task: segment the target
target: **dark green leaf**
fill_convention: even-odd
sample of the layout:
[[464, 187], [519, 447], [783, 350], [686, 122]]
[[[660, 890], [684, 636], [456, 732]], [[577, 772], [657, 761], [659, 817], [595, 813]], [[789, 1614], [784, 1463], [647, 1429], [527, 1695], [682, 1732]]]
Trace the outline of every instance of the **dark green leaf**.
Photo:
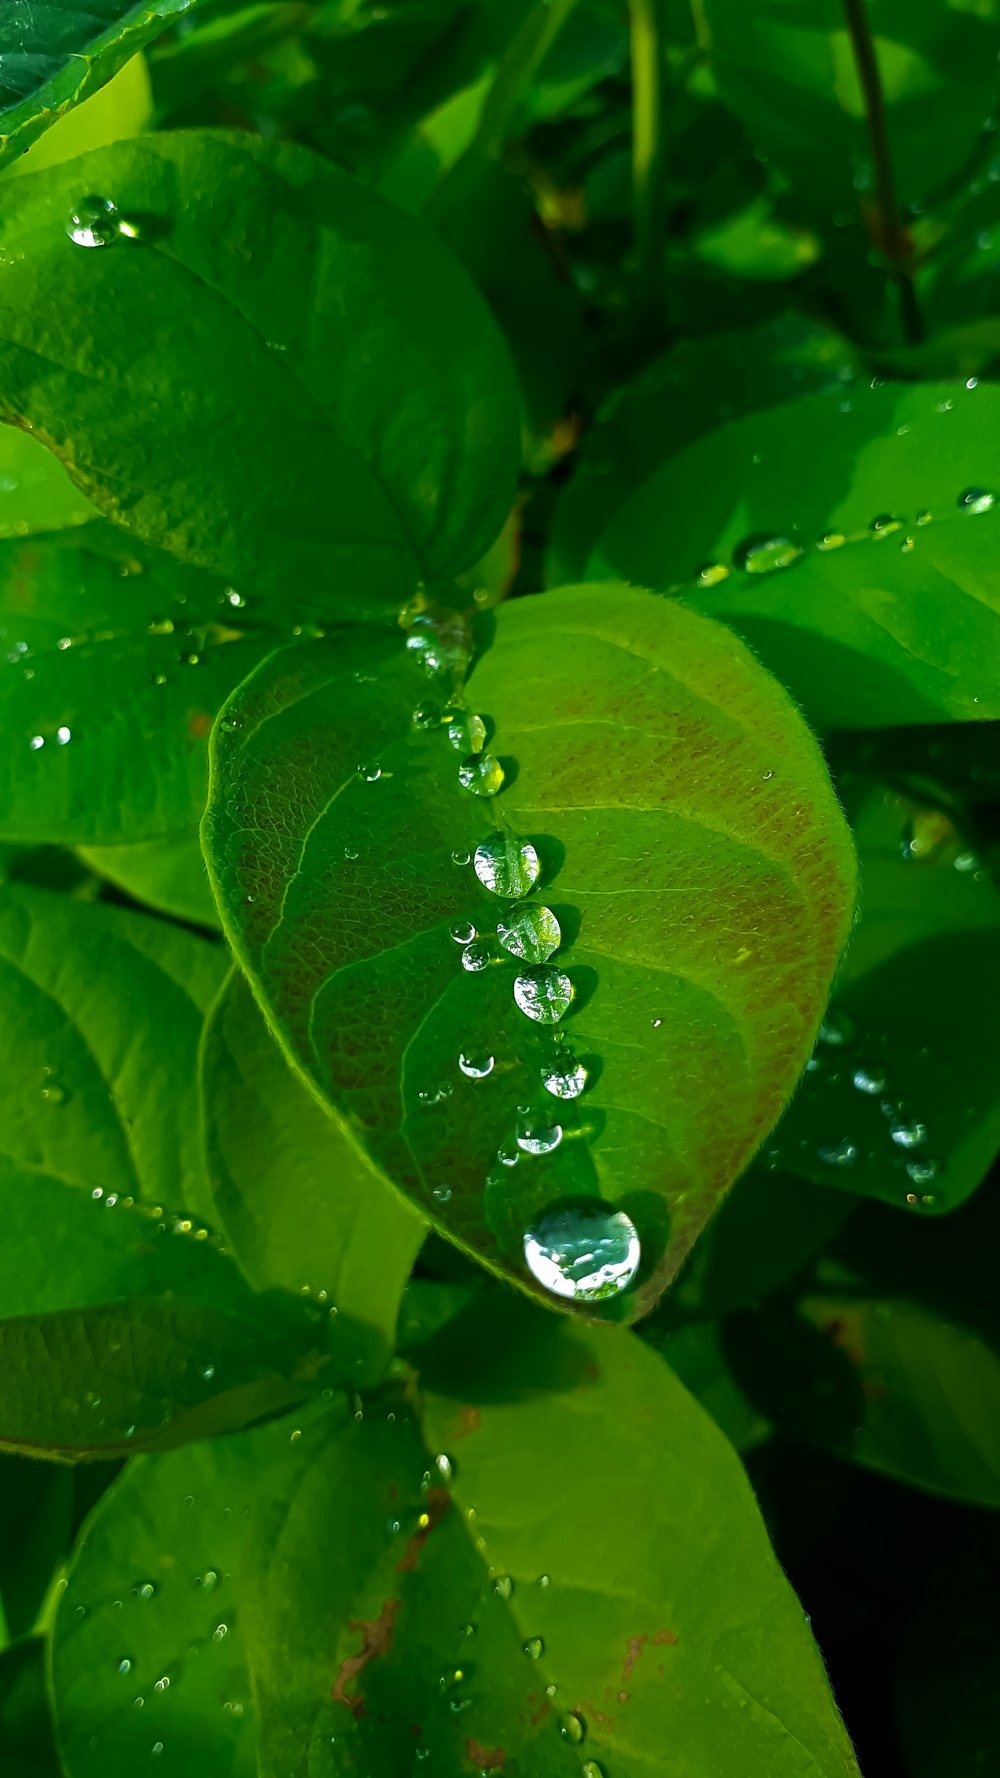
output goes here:
[[45, 1644], [38, 1638], [17, 1643], [0, 1653], [0, 1760], [5, 1778], [60, 1778], [60, 1767], [55, 1745], [45, 1678]]
[[0, 162], [20, 152], [75, 105], [104, 85], [126, 61], [196, 4], [196, 0], [72, 0], [17, 0], [0, 15]]
[[[504, 347], [481, 299], [432, 236], [374, 194], [302, 149], [243, 136], [185, 132], [118, 144], [14, 184], [6, 194], [0, 236], [4, 273], [0, 318], [1, 414], [31, 424], [98, 506], [134, 534], [226, 577], [245, 595], [292, 589], [296, 616], [398, 603], [422, 579], [457, 573], [492, 541], [508, 509], [517, 465], [517, 406]], [[117, 215], [93, 226], [107, 245], [91, 251], [68, 237], [71, 213], [88, 192], [117, 205]], [[108, 352], [108, 315], [115, 314], [114, 353]], [[122, 218], [139, 238], [114, 233]]]
[[54, 532], [64, 528], [81, 526], [98, 517], [96, 508], [71, 481], [65, 469], [32, 434], [14, 426], [0, 425], [0, 539], [21, 538], [31, 534]]
[[996, 528], [1000, 521], [1000, 391], [993, 386], [879, 385], [844, 398], [820, 396], [744, 418], [694, 443], [662, 466], [621, 506], [591, 558], [590, 573], [598, 578], [610, 572], [669, 590], [691, 607], [729, 622], [786, 685], [818, 726], [865, 726], [1000, 717], [1000, 602], [994, 570]]
[[[873, 207], [871, 153], [864, 104], [843, 9], [816, 0], [702, 0], [711, 40], [713, 65], [722, 95], [744, 120], [754, 140], [817, 204], [837, 206], [850, 216], [859, 199]], [[982, 131], [991, 106], [1000, 33], [1000, 20], [994, 0], [987, 0], [971, 9], [957, 0], [927, 6], [899, 4], [899, 0], [863, 0], [879, 66], [894, 173], [901, 201], [921, 200], [962, 168]]]
[[[527, 1287], [524, 1230], [553, 1203], [579, 1195], [610, 1200], [634, 1220], [644, 1262], [626, 1311], [633, 1316], [654, 1303], [715, 1206], [775, 1119], [805, 1059], [851, 914], [854, 860], [814, 742], [786, 698], [728, 633], [643, 592], [610, 586], [567, 590], [499, 608], [467, 689], [508, 772], [499, 801], [466, 793], [446, 737], [411, 720], [428, 687], [399, 637], [366, 630], [276, 653], [229, 702], [219, 722], [204, 843], [225, 927], [281, 1040], [389, 1176], [452, 1238]], [[574, 999], [565, 1038], [591, 1075], [583, 1098], [552, 1101], [540, 1082], [559, 1056], [552, 1027], [521, 1016], [512, 995], [520, 965], [487, 942], [506, 906], [464, 862], [480, 843], [513, 832], [536, 847], [543, 895], [559, 919]], [[556, 1133], [545, 1152], [524, 1152], [512, 1142], [523, 1107]], [[454, 923], [480, 930], [485, 969], [462, 968]], [[505, 1142], [517, 1169], [496, 1164]]]
[[129, 845], [79, 848], [79, 856], [90, 868], [136, 900], [155, 910], [203, 927], [212, 928], [218, 926], [218, 918], [196, 830], [186, 835], [172, 836]]
[[331, 1305], [368, 1331], [370, 1348], [359, 1384], [378, 1377], [391, 1350], [402, 1291], [425, 1232], [424, 1220], [377, 1175], [343, 1127], [330, 1116], [278, 1049], [242, 975], [234, 971], [223, 989], [206, 1025], [201, 1072], [213, 1217], [247, 1276], [258, 1289], [279, 1287]]
[[63, 1466], [41, 1465], [7, 1453], [0, 1455], [0, 1511], [5, 1525], [17, 1530], [0, 1544], [0, 1616], [12, 1641], [32, 1631], [57, 1568], [68, 1554], [72, 1540], [75, 1472]]

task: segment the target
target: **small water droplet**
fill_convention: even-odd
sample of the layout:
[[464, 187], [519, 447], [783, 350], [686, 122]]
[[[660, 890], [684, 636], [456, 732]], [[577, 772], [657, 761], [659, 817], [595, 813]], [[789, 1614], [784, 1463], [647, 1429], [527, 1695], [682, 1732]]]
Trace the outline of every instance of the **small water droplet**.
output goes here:
[[518, 900], [526, 896], [540, 876], [541, 867], [537, 852], [531, 843], [512, 835], [497, 833], [481, 843], [476, 849], [474, 857], [475, 874], [485, 888], [504, 899]]
[[579, 1745], [584, 1741], [586, 1734], [586, 1725], [582, 1717], [576, 1712], [571, 1712], [564, 1717], [560, 1725], [560, 1732], [563, 1739], [573, 1745]]
[[829, 1008], [819, 1029], [818, 1041], [823, 1044], [838, 1048], [848, 1046], [855, 1036], [853, 1024], [846, 1014], [837, 1009]]
[[894, 515], [883, 513], [872, 519], [869, 528], [870, 535], [874, 538], [883, 538], [893, 534], [902, 529], [904, 520]]
[[50, 1080], [41, 1088], [40, 1095], [43, 1101], [54, 1106], [59, 1106], [65, 1103], [69, 1096], [65, 1088], [55, 1081]]
[[220, 1642], [226, 1639], [229, 1633], [228, 1625], [224, 1623], [219, 1623], [213, 1632], [213, 1641]]
[[365, 782], [377, 782], [382, 776], [382, 766], [376, 762], [367, 762], [358, 765], [356, 771], [358, 778]]
[[161, 1741], [157, 1741], [151, 1748], [151, 1754], [154, 1756], [158, 1756], [162, 1754], [164, 1749], [164, 1745]]
[[893, 1142], [907, 1150], [922, 1146], [927, 1139], [927, 1130], [925, 1125], [918, 1121], [907, 1119], [895, 1119], [890, 1126], [890, 1135]]
[[477, 929], [471, 921], [458, 921], [449, 928], [450, 936], [458, 945], [465, 946], [473, 942], [477, 935]]
[[445, 712], [448, 719], [447, 735], [451, 744], [460, 754], [474, 756], [481, 753], [486, 739], [486, 726], [481, 716], [462, 710], [452, 710]]
[[563, 1132], [561, 1124], [552, 1122], [542, 1114], [534, 1114], [528, 1113], [519, 1119], [516, 1136], [517, 1145], [523, 1152], [533, 1155], [551, 1153], [562, 1142]]
[[482, 753], [469, 755], [460, 765], [458, 774], [460, 785], [477, 795], [492, 797], [500, 791], [504, 782], [504, 770], [500, 763], [493, 755]]
[[33, 750], [37, 751], [45, 746], [44, 737], [36, 734], [29, 739], [29, 747]]
[[500, 1575], [494, 1580], [493, 1591], [496, 1596], [505, 1601], [509, 1600], [513, 1594], [514, 1586], [512, 1578], [507, 1575]]
[[584, 1090], [587, 1084], [588, 1076], [587, 1069], [571, 1055], [563, 1054], [557, 1062], [544, 1069], [542, 1073], [542, 1082], [546, 1090], [558, 1099], [571, 1099], [579, 1096]]
[[704, 564], [697, 572], [695, 579], [698, 586], [705, 588], [715, 586], [729, 577], [729, 569], [726, 565], [716, 562]]
[[958, 497], [957, 505], [963, 510], [973, 514], [980, 514], [988, 511], [995, 505], [996, 497], [994, 493], [979, 487], [968, 487]]
[[555, 914], [548, 908], [535, 903], [518, 906], [498, 922], [497, 935], [502, 946], [510, 953], [530, 963], [545, 963], [561, 943], [561, 930]]
[[464, 969], [471, 972], [478, 972], [488, 967], [493, 960], [493, 953], [488, 943], [481, 941], [475, 941], [464, 947], [461, 953], [461, 962]]
[[931, 522], [933, 517], [932, 512], [927, 509], [923, 509], [916, 514], [916, 524], [921, 527]]
[[603, 1772], [596, 1762], [587, 1760], [581, 1769], [581, 1778], [604, 1778]]
[[445, 1453], [438, 1453], [433, 1461], [438, 1473], [446, 1483], [450, 1483], [454, 1476], [455, 1467], [453, 1459]]
[[468, 1054], [463, 1052], [458, 1059], [459, 1067], [463, 1074], [472, 1079], [482, 1079], [487, 1077], [493, 1070], [495, 1066], [495, 1057], [488, 1052], [475, 1051]]
[[544, 1644], [542, 1638], [538, 1637], [534, 1637], [525, 1641], [523, 1645], [522, 1652], [531, 1660], [536, 1660], [540, 1658], [544, 1651]]
[[99, 194], [88, 194], [77, 201], [66, 225], [66, 233], [75, 244], [88, 248], [98, 248], [111, 244], [118, 239], [120, 228], [117, 208], [113, 201]]
[[452, 862], [455, 866], [460, 867], [467, 866], [471, 861], [471, 854], [468, 850], [462, 849], [457, 849], [452, 852], [451, 857]]
[[885, 1092], [887, 1083], [885, 1074], [881, 1070], [865, 1067], [857, 1067], [852, 1076], [852, 1083], [857, 1090], [867, 1095], [875, 1096]]
[[155, 1596], [156, 1590], [155, 1583], [148, 1581], [137, 1586], [136, 1591], [138, 1598], [144, 1601], [149, 1601]]
[[538, 1282], [559, 1297], [592, 1302], [617, 1295], [635, 1276], [641, 1257], [639, 1237], [631, 1219], [602, 1200], [549, 1211], [528, 1229], [524, 1238], [524, 1256], [529, 1269]]
[[800, 558], [803, 552], [800, 547], [781, 535], [755, 535], [743, 542], [734, 552], [733, 558], [736, 566], [747, 573], [764, 574], [788, 568]]
[[412, 712], [412, 721], [414, 726], [422, 730], [432, 730], [438, 727], [442, 719], [440, 707], [432, 701], [422, 703]]
[[847, 540], [844, 533], [830, 531], [819, 538], [816, 546], [820, 551], [827, 552], [837, 549], [844, 545]]
[[570, 977], [564, 972], [550, 965], [541, 965], [516, 977], [513, 986], [514, 1000], [520, 1010], [535, 1023], [556, 1024], [568, 1011], [573, 999], [573, 987]]
[[157, 1693], [162, 1693], [169, 1689], [170, 1683], [170, 1677], [165, 1675], [155, 1682], [154, 1689]]
[[840, 1168], [852, 1167], [857, 1161], [859, 1152], [855, 1143], [847, 1137], [836, 1144], [819, 1148], [818, 1157], [823, 1164]]
[[513, 1138], [507, 1137], [500, 1145], [497, 1150], [497, 1157], [501, 1164], [507, 1167], [512, 1167], [518, 1164], [520, 1152], [516, 1142]]
[[460, 672], [467, 666], [471, 653], [469, 628], [464, 618], [452, 611], [442, 609], [434, 613], [421, 613], [413, 619], [406, 643], [408, 653], [432, 676], [449, 671]]
[[119, 1674], [127, 1674], [131, 1671], [132, 1663], [131, 1659], [124, 1657], [117, 1662], [117, 1670]]
[[932, 1158], [924, 1158], [906, 1162], [905, 1171], [912, 1182], [918, 1185], [930, 1184], [937, 1178], [939, 1169], [937, 1164]]
[[466, 1622], [459, 1627], [459, 1636], [466, 1639], [471, 1639], [476, 1633], [476, 1626], [470, 1622]]
[[432, 1189], [432, 1197], [437, 1204], [445, 1205], [451, 1201], [453, 1194], [452, 1187], [442, 1185]]

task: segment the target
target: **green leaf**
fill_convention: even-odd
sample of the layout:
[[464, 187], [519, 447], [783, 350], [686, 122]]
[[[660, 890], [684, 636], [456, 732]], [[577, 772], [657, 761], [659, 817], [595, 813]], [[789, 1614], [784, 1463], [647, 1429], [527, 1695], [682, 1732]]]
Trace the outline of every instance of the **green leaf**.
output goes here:
[[84, 101], [62, 115], [32, 147], [7, 164], [4, 176], [11, 178], [52, 166], [109, 143], [138, 135], [151, 126], [153, 106], [149, 75], [145, 57], [139, 53], [132, 56], [112, 79]]
[[60, 1778], [61, 1770], [56, 1750], [45, 1680], [45, 1643], [38, 1638], [15, 1644], [0, 1654], [0, 1756], [5, 1778]]
[[371, 1349], [358, 1384], [378, 1378], [391, 1351], [402, 1292], [425, 1231], [423, 1219], [382, 1180], [280, 1052], [241, 974], [232, 972], [207, 1021], [201, 1060], [201, 1080], [213, 1218], [249, 1280], [259, 1289], [280, 1287], [331, 1305], [368, 1331]]
[[208, 928], [218, 927], [218, 917], [206, 873], [197, 832], [121, 846], [77, 848], [85, 864], [136, 900], [159, 912]]
[[[574, 1329], [506, 1300], [459, 1321], [426, 1366], [426, 1452], [403, 1401], [372, 1403], [360, 1420], [335, 1410], [225, 1441], [134, 1464], [103, 1500], [86, 1529], [57, 1618], [52, 1671], [61, 1744], [71, 1778], [136, 1767], [160, 1741], [163, 1772], [282, 1774], [406, 1771], [424, 1751], [445, 1778], [462, 1778], [471, 1769], [522, 1769], [546, 1778], [599, 1771], [631, 1778], [656, 1770], [668, 1744], [681, 1778], [738, 1765], [747, 1778], [822, 1773], [825, 1778], [856, 1778], [856, 1769], [804, 1619], [773, 1557], [738, 1458], [664, 1363], [624, 1331]], [[253, 1705], [260, 1713], [259, 1767], [253, 1767]], [[670, 1429], [666, 1445], [649, 1439], [649, 1421]]]
[[193, 833], [206, 799], [208, 732], [224, 698], [291, 626], [278, 627], [276, 607], [245, 609], [241, 596], [218, 580], [133, 541], [123, 531], [99, 521], [47, 535], [0, 542], [0, 636], [7, 662], [0, 683], [0, 718], [8, 739], [0, 780], [0, 835], [15, 842], [108, 845]]
[[57, 1569], [68, 1554], [73, 1537], [74, 1471], [62, 1466], [44, 1466], [4, 1453], [0, 1457], [0, 1507], [5, 1525], [17, 1527], [17, 1535], [6, 1538], [0, 1550], [0, 1643], [4, 1622], [11, 1641], [28, 1634], [34, 1627]]
[[[822, 395], [744, 418], [692, 444], [664, 464], [619, 508], [588, 564], [594, 578], [613, 573], [666, 589], [692, 607], [729, 623], [791, 691], [815, 725], [848, 727], [1000, 717], [1000, 602], [993, 569], [1000, 488], [1000, 390], [988, 385], [927, 384], [914, 386], [878, 385], [843, 399]], [[754, 568], [742, 568], [749, 547]]]
[[6, 8], [0, 27], [0, 163], [22, 151], [70, 109], [103, 86], [134, 54], [190, 9], [197, 0], [107, 0], [50, 0], [50, 4], [32, 3]]
[[[722, 96], [742, 118], [755, 143], [816, 203], [852, 212], [859, 199], [872, 205], [871, 149], [862, 94], [844, 13], [818, 0], [703, 0], [703, 13], [711, 37], [712, 63]], [[1000, 16], [993, 0], [969, 8], [960, 0], [934, 5], [901, 7], [892, 0], [865, 0], [883, 91], [894, 178], [900, 201], [921, 200], [964, 168], [989, 115], [1000, 34]]]
[[612, 392], [584, 437], [570, 478], [560, 493], [550, 534], [546, 569], [550, 584], [570, 581], [584, 572], [589, 553], [617, 509], [650, 473], [681, 448], [741, 413], [759, 410], [795, 396], [854, 386], [860, 369], [855, 354], [843, 337], [792, 312], [751, 330], [682, 338], [623, 389]]
[[[766, 1150], [768, 1163], [822, 1184], [884, 1200], [900, 1209], [932, 1214], [952, 1210], [979, 1186], [1000, 1149], [1000, 1040], [993, 1011], [1000, 991], [1000, 892], [934, 791], [919, 800], [857, 770], [840, 781], [859, 850], [862, 881], [861, 918], [852, 936], [834, 998], [808, 1071]], [[933, 773], [937, 748], [932, 746], [926, 764]], [[915, 766], [924, 754], [914, 746]]]
[[[296, 616], [398, 604], [422, 580], [456, 573], [490, 545], [508, 510], [518, 463], [517, 405], [504, 346], [477, 292], [432, 236], [373, 193], [303, 149], [249, 137], [190, 131], [120, 143], [14, 184], [6, 193], [0, 235], [4, 275], [0, 315], [0, 416], [30, 424], [100, 509], [135, 535], [224, 576], [245, 595], [294, 589]], [[111, 201], [138, 239], [114, 234], [115, 220], [99, 226], [111, 237], [102, 251], [87, 250], [66, 235], [71, 213], [86, 192]], [[117, 315], [114, 354], [107, 350], [107, 316]]]
[[0, 539], [16, 538], [83, 525], [97, 517], [96, 509], [74, 485], [63, 467], [31, 433], [9, 425], [0, 425]]
[[198, 1210], [208, 1196], [198, 1128], [196, 1057], [204, 1014], [221, 984], [227, 963], [220, 949], [177, 927], [109, 906], [89, 905], [42, 890], [10, 885], [0, 890], [0, 984], [3, 1127], [0, 1150], [15, 1166], [37, 1169], [77, 1187]]
[[910, 1617], [899, 1647], [895, 1678], [896, 1717], [908, 1778], [971, 1778], [1000, 1764], [1000, 1724], [995, 1707], [997, 1647], [995, 1600], [996, 1560], [984, 1562], [981, 1516], [977, 1514], [964, 1550], [965, 1562], [942, 1573], [944, 1562], [938, 1560], [931, 1578], [936, 1620], [956, 1626], [957, 1633], [944, 1638], [929, 1638], [917, 1612]]
[[[483, 714], [508, 778], [498, 802], [465, 792], [446, 736], [411, 719], [428, 686], [398, 636], [360, 630], [277, 653], [233, 697], [218, 722], [203, 840], [225, 929], [281, 1042], [386, 1173], [450, 1238], [529, 1289], [524, 1232], [550, 1205], [581, 1196], [610, 1200], [636, 1224], [644, 1254], [636, 1290], [610, 1312], [638, 1315], [654, 1303], [720, 1198], [776, 1118], [806, 1057], [851, 914], [854, 861], [816, 745], [784, 695], [728, 633], [643, 592], [612, 586], [571, 589], [502, 607], [482, 623], [485, 645], [467, 685], [470, 707]], [[523, 836], [536, 850], [542, 877], [531, 908], [552, 901], [573, 994], [564, 1039], [591, 1074], [583, 1098], [554, 1101], [541, 1085], [560, 1053], [551, 1026], [521, 1016], [512, 994], [521, 964], [489, 945], [498, 918], [511, 911], [462, 860], [499, 835]], [[513, 1145], [524, 1106], [555, 1134], [543, 1153]], [[454, 924], [479, 930], [483, 969], [462, 968]], [[501, 1144], [518, 1166], [496, 1165]]]

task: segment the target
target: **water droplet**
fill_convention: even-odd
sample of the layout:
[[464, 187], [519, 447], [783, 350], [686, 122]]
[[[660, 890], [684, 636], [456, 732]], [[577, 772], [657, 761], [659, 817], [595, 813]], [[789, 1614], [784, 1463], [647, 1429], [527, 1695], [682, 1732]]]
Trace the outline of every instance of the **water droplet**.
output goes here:
[[471, 654], [468, 624], [459, 614], [444, 609], [436, 613], [422, 613], [414, 618], [406, 642], [407, 651], [423, 668], [428, 674], [435, 675], [449, 671], [464, 671]]
[[471, 972], [478, 972], [488, 967], [493, 960], [493, 954], [488, 943], [481, 941], [476, 941], [469, 944], [462, 950], [461, 957], [462, 968]]
[[56, 1106], [64, 1104], [69, 1096], [65, 1088], [55, 1081], [49, 1081], [40, 1089], [40, 1096], [46, 1103]]
[[66, 227], [66, 233], [75, 244], [89, 248], [97, 248], [112, 244], [119, 236], [119, 222], [117, 209], [112, 200], [96, 194], [88, 194], [78, 201], [71, 212]]
[[870, 535], [874, 538], [883, 538], [901, 530], [905, 521], [891, 514], [880, 514], [871, 520], [869, 528]]
[[915, 539], [911, 536], [906, 536], [900, 545], [901, 552], [907, 554], [912, 553], [915, 548]]
[[448, 1483], [452, 1482], [455, 1467], [452, 1459], [446, 1453], [440, 1453], [434, 1458], [435, 1467], [443, 1480]]
[[532, 844], [513, 835], [497, 833], [481, 843], [476, 849], [473, 862], [476, 875], [485, 888], [505, 899], [517, 900], [525, 897], [541, 875], [541, 867], [537, 852]]
[[581, 1778], [604, 1778], [603, 1772], [596, 1762], [592, 1761], [586, 1761], [581, 1769]]
[[536, 1660], [540, 1658], [544, 1651], [544, 1645], [543, 1640], [539, 1637], [534, 1637], [527, 1640], [523, 1645], [522, 1651], [530, 1660]]
[[131, 1659], [124, 1657], [117, 1662], [117, 1671], [121, 1674], [128, 1674], [131, 1670], [132, 1664]]
[[472, 1079], [484, 1079], [493, 1071], [495, 1064], [495, 1059], [493, 1055], [487, 1052], [476, 1051], [469, 1054], [461, 1053], [458, 1059], [459, 1067], [463, 1074]]
[[228, 1625], [224, 1623], [219, 1623], [213, 1633], [213, 1641], [220, 1642], [226, 1639], [229, 1633]]
[[819, 1029], [818, 1042], [837, 1048], [844, 1047], [852, 1041], [855, 1035], [853, 1024], [846, 1014], [830, 1007]]
[[465, 1639], [471, 1639], [476, 1633], [476, 1627], [472, 1622], [467, 1622], [459, 1627], [459, 1636]]
[[510, 953], [530, 963], [545, 963], [561, 943], [561, 931], [558, 920], [551, 910], [538, 904], [532, 903], [517, 907], [498, 922], [497, 935], [502, 946]]
[[457, 711], [452, 710], [445, 713], [448, 719], [447, 735], [451, 745], [461, 754], [474, 756], [481, 753], [486, 739], [486, 727], [480, 715], [461, 710]]
[[564, 1717], [560, 1725], [560, 1733], [563, 1739], [573, 1745], [579, 1745], [584, 1741], [586, 1734], [586, 1725], [582, 1717], [577, 1712], [571, 1712]]
[[44, 737], [36, 734], [29, 739], [29, 747], [33, 750], [37, 751], [44, 747]]
[[360, 763], [356, 769], [357, 776], [364, 782], [376, 782], [382, 777], [382, 767], [376, 762]]
[[715, 562], [711, 562], [704, 565], [696, 574], [696, 584], [701, 587], [706, 588], [714, 586], [728, 578], [729, 569], [726, 565]]
[[816, 546], [820, 551], [827, 552], [839, 548], [845, 544], [846, 540], [845, 534], [838, 532], [827, 532], [819, 539]]
[[512, 1577], [505, 1575], [500, 1575], [494, 1580], [493, 1591], [496, 1596], [505, 1601], [511, 1598], [514, 1588]]
[[160, 1741], [156, 1741], [151, 1748], [151, 1754], [154, 1756], [158, 1756], [162, 1754], [165, 1745]]
[[514, 981], [513, 992], [516, 1004], [526, 1017], [537, 1023], [556, 1024], [567, 1012], [573, 1000], [573, 987], [569, 975], [553, 966], [542, 965], [517, 976]]
[[582, 1301], [596, 1301], [616, 1295], [630, 1283], [637, 1270], [641, 1255], [638, 1233], [629, 1217], [602, 1201], [550, 1211], [528, 1229], [524, 1238], [524, 1254], [529, 1269], [538, 1282], [557, 1296]]
[[924, 1185], [932, 1183], [937, 1177], [939, 1171], [937, 1163], [931, 1158], [917, 1159], [906, 1162], [905, 1171], [912, 1182], [918, 1185]]
[[517, 1146], [526, 1153], [536, 1155], [552, 1152], [562, 1140], [563, 1130], [560, 1124], [551, 1122], [542, 1114], [529, 1114], [520, 1117], [516, 1135]]
[[195, 1586], [200, 1588], [207, 1592], [213, 1591], [218, 1583], [218, 1574], [216, 1570], [207, 1569], [204, 1574], [196, 1575], [194, 1581]]
[[884, 1092], [887, 1084], [886, 1077], [882, 1071], [865, 1067], [859, 1067], [853, 1072], [852, 1081], [855, 1088], [864, 1094], [874, 1096]]
[[155, 1682], [154, 1689], [157, 1693], [162, 1693], [169, 1689], [170, 1683], [170, 1677], [165, 1675]]
[[148, 1581], [137, 1586], [136, 1590], [137, 1596], [142, 1600], [146, 1601], [150, 1600], [155, 1596], [156, 1590], [155, 1583]]
[[412, 713], [412, 721], [414, 726], [422, 730], [432, 730], [438, 727], [441, 721], [441, 711], [439, 706], [433, 702], [429, 701], [420, 704]]
[[468, 850], [460, 849], [452, 851], [451, 858], [452, 862], [455, 866], [460, 867], [467, 866], [471, 861], [471, 855]]
[[501, 1164], [507, 1167], [511, 1167], [517, 1165], [520, 1153], [516, 1141], [508, 1136], [500, 1145], [497, 1150], [497, 1157]]
[[470, 754], [462, 763], [458, 773], [460, 784], [466, 789], [479, 796], [494, 796], [501, 790], [504, 780], [504, 771], [499, 761], [491, 754]]
[[989, 491], [978, 487], [968, 487], [958, 497], [958, 507], [972, 514], [980, 514], [990, 510], [995, 505], [996, 495]]
[[855, 1143], [846, 1138], [834, 1145], [820, 1148], [817, 1152], [819, 1160], [826, 1165], [842, 1168], [853, 1166], [857, 1160], [859, 1151]]
[[800, 547], [783, 536], [775, 535], [757, 535], [748, 539], [735, 550], [733, 558], [736, 566], [748, 573], [763, 574], [787, 568], [794, 564], [803, 553]]
[[450, 936], [458, 945], [465, 946], [471, 943], [477, 937], [477, 929], [471, 921], [458, 921], [450, 927]]
[[544, 1573], [539, 1576], [536, 1583], [539, 1587], [546, 1588], [551, 1585], [551, 1575]]
[[897, 1119], [890, 1124], [890, 1135], [893, 1142], [907, 1150], [922, 1146], [927, 1139], [927, 1127], [917, 1120]]
[[543, 1070], [542, 1081], [546, 1090], [558, 1099], [571, 1099], [580, 1095], [587, 1085], [588, 1073], [584, 1065], [571, 1056], [564, 1053], [557, 1062]]

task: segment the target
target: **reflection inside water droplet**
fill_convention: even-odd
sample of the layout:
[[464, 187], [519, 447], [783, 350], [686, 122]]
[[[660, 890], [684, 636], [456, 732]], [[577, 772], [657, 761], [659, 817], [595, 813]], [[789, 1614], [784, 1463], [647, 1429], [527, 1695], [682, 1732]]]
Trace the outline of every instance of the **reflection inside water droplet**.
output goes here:
[[515, 1002], [526, 1017], [537, 1023], [556, 1024], [568, 1011], [573, 999], [573, 987], [570, 977], [564, 972], [552, 966], [543, 965], [516, 976], [513, 988]]
[[475, 874], [485, 888], [504, 899], [517, 900], [527, 895], [540, 876], [541, 867], [537, 852], [531, 843], [512, 835], [497, 833], [481, 843], [476, 849], [474, 857]]
[[595, 1301], [615, 1296], [631, 1282], [639, 1266], [641, 1251], [637, 1230], [629, 1217], [599, 1199], [589, 1203], [570, 1205], [548, 1212], [529, 1228], [524, 1237], [524, 1256], [529, 1269], [538, 1282], [558, 1297], [582, 1301]]
[[571, 1099], [580, 1095], [586, 1087], [588, 1076], [585, 1066], [568, 1055], [563, 1055], [558, 1062], [545, 1069], [542, 1076], [543, 1085], [548, 1092], [558, 1099]]
[[460, 784], [474, 794], [481, 796], [494, 796], [501, 790], [504, 780], [504, 771], [499, 761], [491, 754], [470, 754], [462, 763], [458, 773]]
[[471, 943], [477, 937], [477, 929], [471, 921], [458, 921], [450, 927], [450, 936], [458, 945], [465, 946]]
[[561, 930], [555, 914], [548, 908], [535, 903], [531, 903], [516, 908], [498, 922], [497, 935], [501, 944], [509, 953], [531, 963], [544, 963], [557, 949], [561, 941]]
[[66, 233], [75, 244], [88, 248], [97, 248], [111, 244], [118, 239], [120, 230], [117, 208], [113, 201], [98, 194], [89, 194], [79, 200], [71, 212], [66, 227]]
[[461, 957], [462, 968], [470, 972], [478, 972], [488, 967], [493, 959], [493, 954], [488, 944], [483, 941], [475, 941], [470, 943], [462, 950]]
[[962, 510], [974, 514], [979, 514], [989, 511], [995, 504], [996, 496], [990, 491], [977, 487], [968, 487], [958, 497], [958, 505]]
[[541, 1114], [528, 1113], [521, 1116], [518, 1123], [516, 1137], [517, 1146], [524, 1152], [533, 1155], [538, 1155], [552, 1152], [563, 1139], [562, 1125], [551, 1121]]
[[791, 567], [803, 553], [800, 547], [787, 538], [779, 535], [758, 535], [748, 539], [735, 550], [733, 557], [736, 567], [748, 573], [764, 574]]
[[823, 1164], [840, 1168], [852, 1167], [857, 1161], [859, 1152], [856, 1144], [846, 1137], [835, 1145], [821, 1147], [818, 1151], [818, 1158]]
[[460, 1054], [458, 1059], [460, 1071], [470, 1078], [479, 1079], [487, 1077], [495, 1067], [495, 1059], [491, 1053], [476, 1051], [468, 1054]]
[[447, 734], [451, 745], [462, 755], [478, 755], [482, 751], [486, 738], [486, 727], [480, 715], [462, 710], [449, 710], [446, 714], [448, 718]]

